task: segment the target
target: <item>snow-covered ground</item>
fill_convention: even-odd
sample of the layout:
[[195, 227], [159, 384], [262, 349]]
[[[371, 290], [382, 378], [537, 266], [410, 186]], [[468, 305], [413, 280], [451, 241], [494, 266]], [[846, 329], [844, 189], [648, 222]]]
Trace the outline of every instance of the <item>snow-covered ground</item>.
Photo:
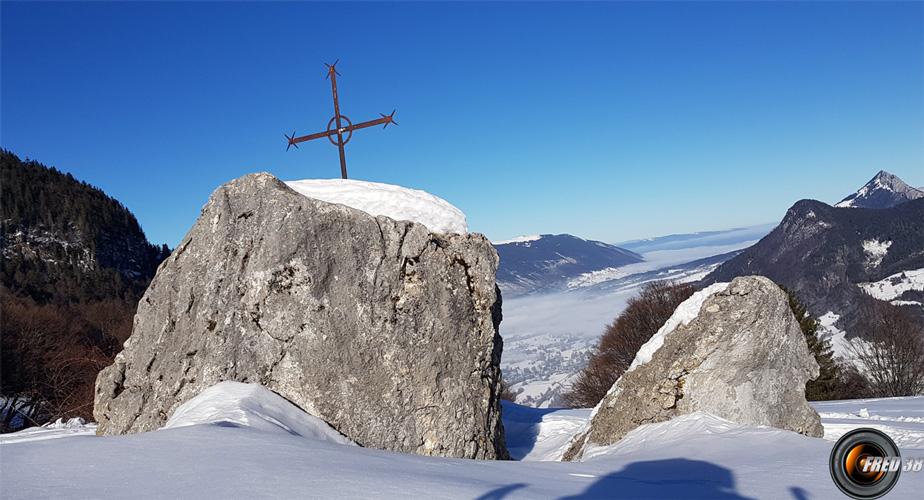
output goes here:
[[458, 233], [463, 234], [468, 232], [466, 218], [463, 212], [445, 200], [424, 191], [394, 185], [348, 179], [309, 179], [285, 182], [289, 187], [304, 196], [332, 203], [342, 204], [368, 213], [375, 216], [382, 215], [397, 220], [404, 220], [418, 222], [428, 227], [431, 231], [443, 233]]
[[846, 338], [846, 332], [835, 325], [841, 316], [830, 311], [818, 318], [818, 328], [817, 335], [821, 338], [829, 341], [834, 355], [840, 359], [847, 360], [853, 359], [854, 355], [853, 352], [852, 341]]
[[900, 300], [907, 292], [924, 292], [924, 268], [919, 269], [909, 270], [891, 275], [879, 281], [867, 283], [860, 283], [859, 286], [870, 295], [875, 298], [880, 300], [889, 301], [896, 305], [922, 305], [922, 302], [911, 300]]
[[[825, 426], [825, 439], [809, 438], [788, 431], [735, 424], [707, 414], [696, 414], [638, 428], [614, 445], [593, 450], [581, 463], [556, 462], [571, 438], [584, 424], [591, 411], [534, 409], [505, 403], [503, 416], [511, 454], [522, 461], [482, 461], [426, 457], [368, 449], [325, 439], [329, 428], [294, 412], [288, 402], [266, 390], [229, 387], [216, 390], [170, 420], [185, 424], [134, 436], [96, 437], [93, 426], [80, 426], [81, 431], [62, 438], [59, 429], [30, 430], [0, 437], [0, 496], [7, 498], [457, 498], [469, 499], [622, 498], [842, 498], [828, 474], [828, 457], [834, 440], [852, 427], [878, 427], [894, 438], [906, 457], [924, 457], [924, 397], [815, 403]], [[917, 498], [924, 487], [924, 473], [904, 473], [888, 498]], [[313, 432], [288, 432], [306, 424]]]

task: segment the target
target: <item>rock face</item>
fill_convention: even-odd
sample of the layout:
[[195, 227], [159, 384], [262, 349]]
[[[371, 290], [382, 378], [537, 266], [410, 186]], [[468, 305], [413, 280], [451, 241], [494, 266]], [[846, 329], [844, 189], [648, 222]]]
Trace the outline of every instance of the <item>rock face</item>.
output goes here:
[[225, 380], [262, 384], [303, 408], [362, 446], [429, 455], [491, 459], [507, 458], [499, 406], [501, 296], [494, 282], [498, 259], [489, 241], [480, 235], [434, 234], [421, 224], [376, 217], [348, 207], [309, 199], [295, 192], [274, 177], [264, 173], [244, 176], [217, 189], [180, 245], [161, 266], [138, 307], [133, 333], [113, 365], [99, 373], [94, 412], [100, 434], [123, 434], [161, 428], [173, 410], [208, 387]]
[[[664, 421], [679, 415], [702, 411], [739, 423], [771, 426], [790, 430], [811, 436], [821, 436], [823, 431], [818, 414], [808, 404], [804, 396], [805, 382], [818, 376], [818, 367], [809, 350], [799, 327], [789, 307], [785, 293], [765, 276], [738, 277], [724, 289], [706, 298], [696, 317], [663, 336], [663, 345], [655, 350], [648, 361], [638, 365], [639, 359], [616, 383], [596, 409], [587, 429], [574, 442], [565, 455], [566, 459], [580, 458], [587, 446], [613, 444], [639, 425]], [[704, 297], [695, 295], [677, 309], [676, 316], [691, 302]], [[639, 353], [650, 352], [652, 345], [646, 344]], [[666, 325], [678, 324], [677, 317], [672, 317]]]

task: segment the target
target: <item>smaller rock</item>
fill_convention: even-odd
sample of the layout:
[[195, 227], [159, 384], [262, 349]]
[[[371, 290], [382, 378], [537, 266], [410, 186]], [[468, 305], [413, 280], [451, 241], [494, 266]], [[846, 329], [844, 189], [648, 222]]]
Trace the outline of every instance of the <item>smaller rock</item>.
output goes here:
[[805, 399], [805, 382], [818, 376], [819, 368], [809, 350], [798, 324], [791, 311], [786, 294], [768, 278], [757, 276], [735, 278], [729, 285], [717, 284], [698, 292], [680, 306], [657, 334], [643, 346], [629, 370], [622, 375], [595, 409], [587, 428], [574, 441], [564, 458], [568, 460], [580, 458], [587, 446], [603, 446], [613, 444], [639, 425], [665, 421], [677, 416], [700, 411], [743, 424], [772, 426], [818, 437], [823, 434], [820, 418]]

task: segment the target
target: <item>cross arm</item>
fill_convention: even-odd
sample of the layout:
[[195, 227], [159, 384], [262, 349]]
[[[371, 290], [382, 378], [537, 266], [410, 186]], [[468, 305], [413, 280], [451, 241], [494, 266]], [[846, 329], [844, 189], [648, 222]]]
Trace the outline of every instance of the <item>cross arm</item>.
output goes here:
[[321, 138], [336, 134], [336, 129], [326, 131], [303, 136], [297, 137], [291, 136], [293, 137], [286, 136], [288, 140], [289, 145], [294, 145], [299, 143]]
[[[345, 133], [382, 124], [386, 127], [389, 124], [397, 125], [393, 118], [395, 111], [388, 115], [381, 114], [381, 118], [350, 125], [339, 129], [340, 134]], [[289, 146], [296, 145], [300, 143], [338, 134], [338, 129], [334, 128], [325, 131], [298, 137], [286, 135]]]

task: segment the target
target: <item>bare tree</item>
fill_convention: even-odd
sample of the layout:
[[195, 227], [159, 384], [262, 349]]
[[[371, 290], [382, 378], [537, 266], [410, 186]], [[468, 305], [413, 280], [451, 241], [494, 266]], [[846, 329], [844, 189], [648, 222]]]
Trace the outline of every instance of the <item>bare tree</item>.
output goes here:
[[646, 284], [637, 296], [629, 301], [624, 311], [607, 327], [587, 365], [580, 374], [568, 393], [563, 395], [566, 403], [573, 407], [594, 407], [606, 394], [615, 382], [631, 364], [640, 347], [646, 343], [670, 317], [678, 305], [692, 295], [694, 288], [689, 284], [676, 284], [669, 282], [662, 281]]
[[116, 353], [121, 347], [120, 337], [130, 330], [132, 307], [114, 301], [85, 304], [38, 304], [26, 297], [16, 297], [0, 286], [0, 307], [2, 314], [0, 325], [0, 393], [4, 408], [0, 408], [0, 432], [14, 430], [17, 425], [38, 425], [57, 418], [81, 417], [89, 419], [92, 415], [95, 379], [100, 370], [111, 363]]
[[501, 400], [505, 400], [511, 402], [516, 402], [516, 392], [513, 391], [510, 385], [506, 381], [505, 379], [501, 378], [499, 396]]
[[924, 393], [924, 328], [911, 313], [901, 307], [870, 298], [864, 301], [862, 309], [863, 315], [860, 322], [861, 338], [851, 344], [851, 353], [859, 364], [860, 371], [867, 380], [868, 394], [873, 397], [888, 397], [909, 396]]

